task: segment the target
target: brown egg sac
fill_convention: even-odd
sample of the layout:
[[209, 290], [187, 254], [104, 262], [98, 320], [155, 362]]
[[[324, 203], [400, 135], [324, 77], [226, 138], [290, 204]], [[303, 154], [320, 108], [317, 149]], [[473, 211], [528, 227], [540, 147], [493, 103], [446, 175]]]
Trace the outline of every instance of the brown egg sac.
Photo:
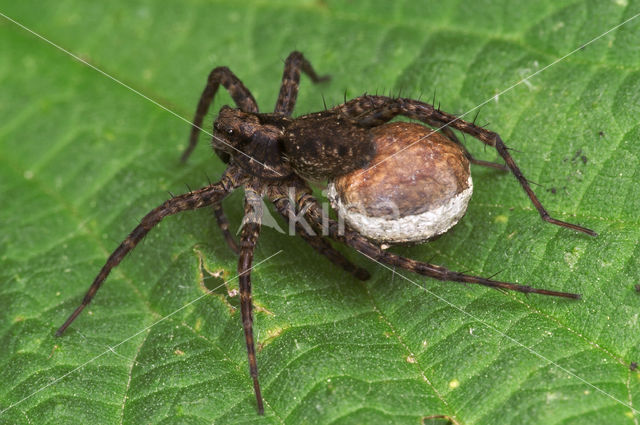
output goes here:
[[376, 155], [367, 166], [336, 178], [329, 182], [328, 195], [333, 207], [350, 226], [365, 236], [378, 242], [390, 243], [421, 242], [443, 233], [456, 224], [465, 212], [472, 193], [472, 183], [469, 164], [462, 148], [442, 134], [420, 124], [401, 122], [394, 122], [371, 129], [376, 149]]

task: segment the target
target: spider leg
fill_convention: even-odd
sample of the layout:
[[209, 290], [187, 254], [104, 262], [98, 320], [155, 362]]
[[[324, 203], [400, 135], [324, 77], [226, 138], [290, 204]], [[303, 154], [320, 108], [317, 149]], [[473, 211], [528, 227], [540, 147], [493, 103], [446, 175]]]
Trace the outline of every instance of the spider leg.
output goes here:
[[325, 256], [328, 260], [352, 274], [360, 280], [367, 280], [371, 277], [368, 271], [355, 265], [351, 262], [338, 251], [332, 247], [330, 243], [323, 237], [308, 233], [308, 230], [301, 225], [296, 215], [294, 202], [288, 198], [286, 194], [280, 193], [270, 197], [278, 212], [290, 223], [294, 223], [297, 234], [319, 253]]
[[411, 99], [401, 98], [394, 99], [381, 96], [363, 96], [340, 106], [342, 112], [355, 118], [361, 126], [372, 127], [383, 124], [396, 116], [401, 115], [427, 123], [435, 121], [443, 123], [471, 136], [496, 149], [531, 200], [543, 220], [559, 226], [568, 228], [597, 237], [597, 233], [587, 228], [552, 218], [540, 202], [531, 188], [528, 181], [524, 176], [509, 153], [508, 149], [498, 134], [435, 108], [432, 105]]
[[240, 255], [238, 265], [239, 284], [242, 322], [245, 336], [250, 373], [253, 380], [253, 385], [257, 403], [258, 413], [263, 416], [264, 409], [262, 396], [258, 379], [258, 373], [253, 332], [253, 323], [250, 272], [255, 248], [261, 227], [262, 209], [261, 196], [253, 189], [248, 186], [245, 190], [246, 199], [245, 204], [245, 215], [243, 219], [243, 225], [240, 240]]
[[297, 51], [292, 51], [286, 59], [279, 95], [276, 104], [274, 112], [289, 116], [293, 111], [297, 98], [299, 88], [300, 76], [301, 71], [307, 74], [311, 79], [315, 83], [326, 81], [330, 79], [329, 75], [321, 76], [317, 75], [309, 61], [304, 58], [303, 54]]
[[504, 164], [501, 164], [493, 162], [476, 159], [467, 149], [464, 145], [458, 138], [449, 126], [444, 126], [447, 124], [436, 121], [432, 121], [434, 122], [429, 122], [429, 125], [437, 129], [446, 135], [449, 139], [455, 143], [462, 149], [465, 156], [470, 163], [477, 165], [500, 170], [503, 171], [510, 171], [509, 167]]
[[[478, 284], [498, 289], [511, 290], [526, 293], [533, 293], [568, 298], [579, 299], [581, 295], [531, 287], [527, 285], [521, 285], [499, 281], [452, 271], [444, 267], [414, 260], [384, 250], [347, 226], [341, 231], [340, 226], [335, 220], [329, 219], [328, 224], [329, 234], [332, 238], [348, 245], [375, 261], [391, 266], [395, 266], [423, 275], [444, 281], [449, 281]], [[312, 227], [317, 229], [321, 228], [323, 219], [321, 209], [315, 199], [307, 193], [299, 197], [298, 208], [307, 211], [305, 215]]]
[[501, 164], [477, 159], [468, 151], [466, 147], [455, 134], [452, 129], [448, 126], [446, 122], [439, 121], [431, 117], [426, 117], [423, 121], [436, 130], [441, 132], [462, 149], [465, 156], [470, 163], [477, 165], [500, 170], [503, 171], [510, 171], [509, 167], [504, 164]]
[[477, 165], [495, 169], [502, 171], [511, 171], [507, 165], [484, 160], [480, 160], [474, 157], [463, 147], [465, 155], [470, 163]]
[[212, 207], [215, 218], [219, 227], [228, 246], [236, 255], [240, 255], [240, 250], [238, 245], [233, 236], [229, 230], [229, 223], [224, 213], [221, 203], [215, 203]]
[[56, 336], [60, 336], [90, 302], [113, 268], [117, 266], [124, 258], [143, 238], [147, 233], [165, 217], [184, 211], [198, 209], [219, 202], [236, 187], [241, 184], [242, 172], [234, 168], [228, 168], [220, 181], [216, 183], [186, 194], [176, 196], [168, 200], [148, 213], [135, 228], [115, 250], [110, 256], [90, 286], [81, 303], [56, 332]]
[[[225, 87], [238, 107], [243, 111], [257, 113], [259, 110], [256, 102], [251, 93], [231, 70], [226, 67], [217, 67], [212, 70], [208, 77], [206, 86], [201, 95], [198, 103], [190, 134], [189, 144], [181, 156], [181, 161], [185, 162], [188, 158], [195, 148], [202, 125], [203, 120], [216, 94], [220, 84]], [[230, 158], [227, 153], [216, 150], [216, 152], [223, 162], [228, 163]]]

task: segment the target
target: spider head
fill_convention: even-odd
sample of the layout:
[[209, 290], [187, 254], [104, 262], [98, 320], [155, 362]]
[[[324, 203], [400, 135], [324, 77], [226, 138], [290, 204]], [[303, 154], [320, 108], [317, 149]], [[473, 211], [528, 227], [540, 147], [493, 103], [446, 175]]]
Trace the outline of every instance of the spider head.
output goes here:
[[214, 123], [214, 136], [212, 139], [212, 145], [214, 149], [226, 152], [233, 156], [238, 150], [242, 150], [242, 146], [246, 140], [250, 139], [256, 129], [260, 124], [257, 117], [253, 114], [244, 112], [238, 109], [231, 108], [225, 105], [220, 110], [217, 118]]
[[218, 116], [214, 123], [214, 136], [212, 142], [213, 150], [226, 152], [233, 158], [234, 162], [249, 173], [263, 178], [278, 179], [285, 178], [290, 175], [292, 171], [288, 163], [284, 158], [279, 147], [279, 141], [282, 136], [282, 129], [275, 125], [261, 122], [257, 114], [223, 106], [220, 111]]

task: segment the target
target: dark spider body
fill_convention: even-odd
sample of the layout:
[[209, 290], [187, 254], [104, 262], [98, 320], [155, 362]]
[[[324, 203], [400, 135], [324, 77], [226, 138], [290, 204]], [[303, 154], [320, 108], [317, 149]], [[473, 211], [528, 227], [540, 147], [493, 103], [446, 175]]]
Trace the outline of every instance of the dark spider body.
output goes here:
[[[283, 180], [295, 173], [304, 179], [321, 180], [346, 173], [365, 165], [372, 159], [375, 150], [369, 128], [355, 125], [335, 109], [303, 116], [295, 119], [275, 113], [247, 113], [241, 110], [223, 106], [214, 125], [215, 135], [219, 138], [211, 140], [215, 151], [221, 151], [233, 158], [234, 162], [248, 173], [257, 177], [275, 180]], [[224, 144], [217, 139], [225, 140]]]
[[[148, 213], [111, 255], [93, 282], [80, 305], [56, 332], [59, 337], [91, 300], [108, 275], [151, 229], [165, 217], [179, 212], [212, 206], [219, 225], [230, 248], [239, 255], [238, 267], [241, 313], [250, 369], [259, 413], [265, 412], [258, 377], [253, 329], [250, 270], [261, 225], [262, 197], [269, 199], [281, 215], [295, 225], [296, 232], [315, 249], [335, 264], [362, 280], [370, 278], [368, 272], [350, 262], [321, 235], [324, 229], [330, 238], [348, 245], [375, 261], [445, 281], [474, 283], [501, 289], [578, 299], [580, 295], [535, 288], [456, 272], [440, 266], [405, 258], [384, 250], [380, 245], [348, 227], [342, 230], [338, 222], [326, 218], [306, 181], [330, 179], [367, 165], [375, 153], [371, 129], [383, 125], [400, 114], [438, 128], [451, 141], [460, 144], [450, 127], [472, 136], [497, 149], [507, 166], [477, 160], [461, 147], [469, 162], [500, 169], [509, 169], [516, 177], [543, 219], [548, 222], [595, 236], [595, 231], [551, 218], [537, 198], [497, 134], [439, 110], [432, 105], [411, 99], [380, 96], [362, 96], [322, 112], [291, 118], [297, 95], [300, 75], [303, 71], [316, 83], [328, 78], [319, 77], [300, 52], [292, 52], [286, 60], [280, 93], [273, 113], [259, 113], [256, 101], [239, 79], [226, 67], [215, 68], [210, 74], [196, 111], [189, 145], [181, 159], [186, 160], [195, 146], [203, 119], [221, 83], [227, 89], [238, 109], [223, 106], [214, 124], [213, 149], [228, 166], [220, 181], [197, 190], [171, 198]], [[228, 224], [221, 207], [221, 201], [231, 192], [242, 185], [245, 191], [245, 215], [238, 245], [228, 230]], [[304, 227], [297, 219], [302, 213], [313, 229]]]

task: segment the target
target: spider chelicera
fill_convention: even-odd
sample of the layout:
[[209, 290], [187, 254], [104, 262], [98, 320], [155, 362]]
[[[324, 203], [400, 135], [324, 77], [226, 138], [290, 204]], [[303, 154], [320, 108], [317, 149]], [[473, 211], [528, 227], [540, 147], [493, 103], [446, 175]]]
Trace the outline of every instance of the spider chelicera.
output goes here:
[[[255, 99], [239, 79], [227, 67], [218, 67], [211, 72], [198, 104], [189, 144], [182, 157], [184, 162], [194, 149], [203, 119], [220, 85], [225, 86], [238, 108], [222, 107], [214, 124], [213, 148], [221, 160], [228, 165], [220, 181], [191, 192], [173, 197], [148, 213], [111, 255], [96, 277], [81, 303], [55, 334], [60, 335], [89, 303], [109, 274], [152, 228], [167, 216], [212, 205], [218, 223], [229, 246], [239, 257], [238, 268], [241, 314], [251, 374], [259, 413], [263, 415], [264, 409], [258, 377], [253, 328], [250, 270], [261, 225], [263, 196], [271, 201], [279, 213], [295, 227], [297, 233], [316, 250], [334, 263], [361, 280], [369, 279], [369, 273], [351, 262], [332, 246], [323, 235], [352, 247], [373, 260], [441, 280], [479, 284], [500, 289], [579, 299], [577, 294], [535, 288], [452, 271], [440, 266], [414, 260], [386, 251], [380, 240], [365, 236], [352, 228], [328, 218], [313, 195], [308, 182], [333, 179], [369, 165], [377, 149], [373, 139], [386, 131], [382, 126], [398, 115], [417, 120], [439, 129], [448, 141], [460, 145], [451, 128], [470, 135], [497, 150], [507, 166], [477, 160], [461, 147], [463, 154], [469, 162], [492, 167], [508, 169], [514, 174], [543, 219], [547, 222], [595, 236], [595, 232], [586, 228], [551, 218], [539, 201], [497, 134], [418, 100], [364, 95], [322, 112], [291, 118], [297, 96], [301, 71], [317, 83], [329, 79], [318, 75], [300, 52], [292, 52], [286, 60], [279, 96], [273, 113], [260, 113]], [[220, 202], [237, 187], [243, 187], [245, 192], [245, 213], [238, 245], [231, 234]], [[303, 226], [299, 219], [302, 214], [312, 228]]]

